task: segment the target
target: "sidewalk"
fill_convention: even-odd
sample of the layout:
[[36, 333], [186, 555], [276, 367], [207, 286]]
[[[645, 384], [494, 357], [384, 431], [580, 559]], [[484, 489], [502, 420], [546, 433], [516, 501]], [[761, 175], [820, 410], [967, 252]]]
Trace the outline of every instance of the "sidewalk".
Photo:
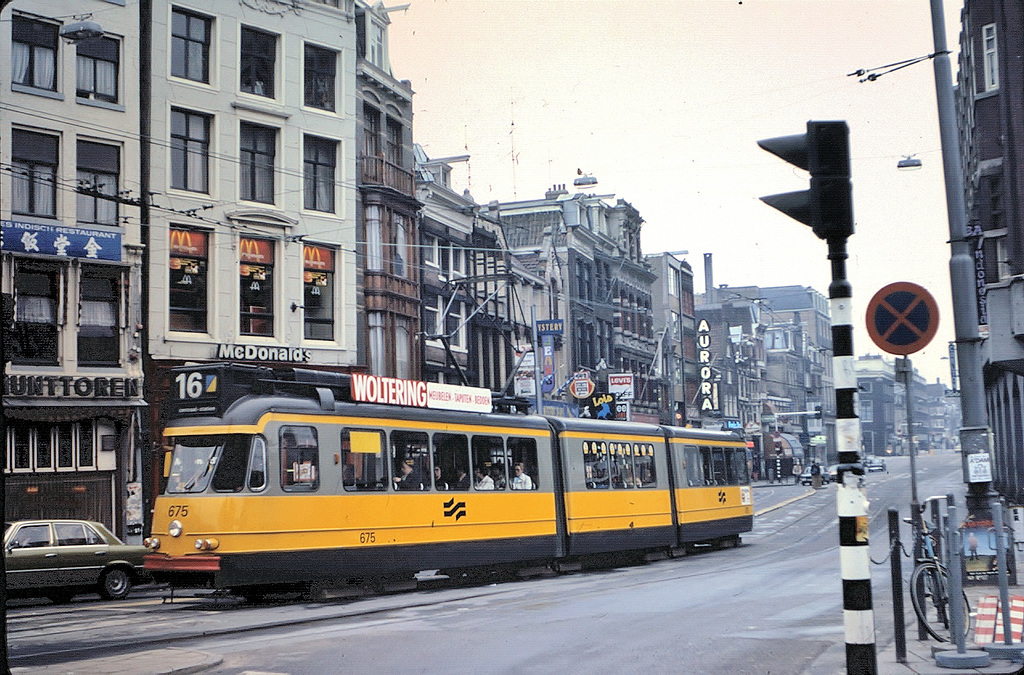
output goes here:
[[203, 652], [172, 648], [164, 648], [144, 652], [70, 662], [54, 666], [16, 667], [11, 669], [12, 675], [106, 675], [182, 675], [210, 670], [221, 664], [222, 660], [220, 656]]

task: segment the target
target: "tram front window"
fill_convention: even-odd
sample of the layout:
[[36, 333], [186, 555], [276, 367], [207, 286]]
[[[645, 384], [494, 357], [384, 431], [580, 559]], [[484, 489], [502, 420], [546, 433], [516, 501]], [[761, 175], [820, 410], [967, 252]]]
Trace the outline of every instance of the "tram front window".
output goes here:
[[171, 455], [166, 494], [203, 493], [213, 480], [216, 491], [238, 491], [244, 484], [249, 445], [247, 436], [226, 436], [222, 437], [177, 437]]

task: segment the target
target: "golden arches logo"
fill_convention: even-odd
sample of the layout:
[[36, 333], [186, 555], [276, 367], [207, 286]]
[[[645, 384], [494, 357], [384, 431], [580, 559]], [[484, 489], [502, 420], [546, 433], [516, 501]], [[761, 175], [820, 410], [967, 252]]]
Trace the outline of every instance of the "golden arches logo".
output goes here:
[[241, 260], [248, 262], [269, 263], [273, 263], [272, 252], [272, 248], [270, 243], [262, 240], [245, 238], [240, 238], [239, 247]]
[[333, 265], [333, 251], [318, 246], [304, 245], [304, 265], [307, 269], [324, 270], [329, 270]]
[[172, 252], [188, 254], [200, 254], [205, 255], [206, 251], [206, 237], [205, 233], [179, 229], [170, 229], [170, 248]]

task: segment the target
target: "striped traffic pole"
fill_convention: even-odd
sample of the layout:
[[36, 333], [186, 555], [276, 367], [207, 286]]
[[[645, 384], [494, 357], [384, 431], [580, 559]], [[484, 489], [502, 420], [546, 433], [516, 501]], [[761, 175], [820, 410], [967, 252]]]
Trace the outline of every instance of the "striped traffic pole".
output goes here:
[[874, 622], [870, 574], [868, 501], [863, 479], [864, 471], [858, 456], [861, 440], [860, 422], [856, 414], [857, 400], [857, 384], [854, 366], [852, 311], [852, 288], [846, 277], [845, 263], [847, 256], [845, 238], [829, 238], [828, 243], [833, 276], [829, 291], [832, 322], [833, 366], [835, 384], [837, 447], [839, 460], [837, 498], [843, 596], [844, 627], [848, 675], [878, 673], [874, 631]]

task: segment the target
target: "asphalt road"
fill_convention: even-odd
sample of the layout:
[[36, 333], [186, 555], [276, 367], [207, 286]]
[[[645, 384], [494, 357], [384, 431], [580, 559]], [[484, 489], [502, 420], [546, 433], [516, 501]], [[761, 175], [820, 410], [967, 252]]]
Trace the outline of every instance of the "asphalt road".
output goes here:
[[[818, 490], [790, 485], [755, 488], [756, 527], [739, 547], [657, 562], [560, 576], [315, 603], [287, 602], [250, 606], [232, 599], [184, 598], [165, 604], [154, 591], [137, 593], [122, 602], [79, 601], [60, 608], [44, 604], [9, 608], [8, 638], [13, 665], [57, 664], [97, 655], [170, 646], [213, 653], [222, 658], [217, 673], [434, 672], [454, 673], [658, 671], [732, 673], [818, 673], [840, 664], [826, 661], [844, 641], [835, 485]], [[906, 516], [911, 492], [907, 458], [891, 458], [888, 473], [868, 474], [866, 482], [870, 504], [872, 568], [877, 637], [880, 647], [892, 641], [893, 628], [885, 510], [893, 505]], [[917, 475], [919, 496], [963, 492], [958, 455], [920, 456]], [[904, 578], [910, 575], [909, 559], [904, 559]]]

